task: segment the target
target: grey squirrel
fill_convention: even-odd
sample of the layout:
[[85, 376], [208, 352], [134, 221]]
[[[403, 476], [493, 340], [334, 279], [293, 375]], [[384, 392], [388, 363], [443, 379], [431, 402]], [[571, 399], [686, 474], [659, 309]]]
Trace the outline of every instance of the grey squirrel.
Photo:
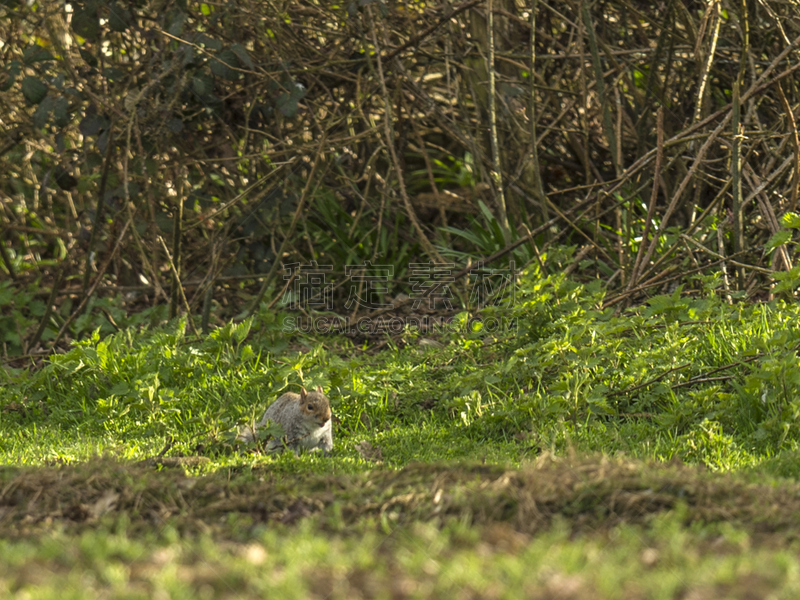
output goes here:
[[297, 454], [302, 449], [312, 451], [320, 448], [327, 457], [333, 447], [330, 403], [319, 385], [314, 392], [308, 392], [302, 387], [300, 393], [288, 392], [284, 394], [268, 407], [261, 420], [255, 428], [247, 427], [239, 433], [238, 439], [248, 443], [253, 442], [256, 438], [256, 430], [265, 426], [268, 420], [278, 424], [284, 429], [284, 438], [270, 440], [267, 444], [267, 452], [280, 452], [285, 445]]

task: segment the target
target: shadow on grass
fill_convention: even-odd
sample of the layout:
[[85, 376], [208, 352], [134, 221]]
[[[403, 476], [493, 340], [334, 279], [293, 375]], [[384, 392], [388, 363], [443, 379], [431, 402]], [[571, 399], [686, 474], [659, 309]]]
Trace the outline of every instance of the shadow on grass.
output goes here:
[[396, 526], [424, 521], [438, 527], [454, 522], [483, 526], [501, 522], [519, 533], [532, 534], [548, 529], [556, 520], [564, 520], [573, 532], [604, 530], [622, 524], [646, 525], [663, 514], [676, 512], [685, 525], [730, 522], [752, 534], [780, 535], [794, 540], [792, 531], [800, 522], [800, 484], [756, 482], [743, 476], [713, 474], [703, 469], [679, 464], [664, 465], [601, 457], [557, 458], [547, 454], [518, 469], [471, 463], [432, 464], [412, 463], [399, 470], [379, 469], [353, 474], [306, 474], [293, 476], [267, 466], [224, 469], [199, 477], [188, 476], [180, 469], [155, 469], [148, 465], [99, 459], [74, 466], [0, 469], [0, 537], [33, 534], [56, 527], [78, 531], [123, 522], [130, 533], [145, 532], [167, 523], [183, 532], [212, 532], [225, 538], [239, 538], [261, 524], [281, 527], [307, 522], [324, 531], [353, 531], [389, 524]]

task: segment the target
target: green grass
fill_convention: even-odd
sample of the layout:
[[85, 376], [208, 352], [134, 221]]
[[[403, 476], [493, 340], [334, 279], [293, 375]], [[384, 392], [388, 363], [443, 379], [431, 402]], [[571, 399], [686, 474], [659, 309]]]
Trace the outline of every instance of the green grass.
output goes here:
[[800, 518], [800, 485], [774, 483], [759, 475], [753, 480], [680, 465], [662, 465], [603, 458], [560, 459], [547, 455], [518, 469], [454, 463], [412, 465], [396, 471], [382, 469], [346, 476], [302, 474], [291, 477], [270, 467], [221, 471], [199, 478], [174, 470], [163, 471], [106, 460], [71, 467], [4, 469], [0, 475], [6, 501], [0, 531], [0, 593], [9, 598], [195, 598], [356, 598], [457, 597], [475, 598], [563, 597], [580, 598], [794, 598], [800, 587], [797, 528]]
[[38, 540], [15, 544], [0, 541], [4, 561], [0, 568], [0, 594], [7, 598], [58, 599], [111, 598], [115, 599], [186, 598], [500, 598], [709, 598], [795, 598], [800, 591], [800, 564], [796, 551], [752, 547], [748, 535], [732, 527], [705, 540], [685, 533], [673, 518], [667, 517], [648, 535], [631, 526], [621, 526], [603, 536], [574, 536], [561, 524], [531, 539], [503, 526], [478, 530], [454, 526], [442, 530], [424, 523], [386, 535], [370, 533], [358, 538], [321, 536], [307, 525], [289, 531], [263, 530], [246, 543], [221, 544], [206, 536], [182, 542], [177, 531], [162, 533], [173, 541], [132, 539], [125, 535], [88, 532], [76, 537], [52, 534]]
[[[800, 507], [796, 506], [800, 433], [800, 308], [793, 304], [726, 305], [710, 289], [703, 297], [663, 296], [619, 315], [602, 308], [602, 290], [556, 278], [541, 279], [533, 272], [523, 278], [512, 305], [485, 309], [482, 328], [460, 315], [452, 329], [424, 335], [442, 345], [435, 348], [411, 330], [376, 353], [363, 340], [282, 332], [280, 315], [268, 314], [217, 330], [201, 341], [188, 339], [184, 322], [88, 338], [39, 369], [0, 372], [0, 550], [9, 561], [0, 567], [0, 596], [21, 598], [254, 597], [454, 597], [695, 598], [796, 597], [798, 584], [797, 541], [791, 532], [800, 522]], [[238, 427], [260, 415], [271, 400], [300, 385], [324, 387], [336, 415], [333, 455], [266, 456], [233, 442]], [[491, 317], [516, 324], [511, 334], [490, 331]]]

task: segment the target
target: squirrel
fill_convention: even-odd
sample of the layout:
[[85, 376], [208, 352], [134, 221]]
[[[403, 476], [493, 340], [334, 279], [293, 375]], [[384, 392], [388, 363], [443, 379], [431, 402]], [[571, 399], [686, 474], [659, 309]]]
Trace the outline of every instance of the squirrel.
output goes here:
[[[283, 439], [271, 439], [267, 445], [267, 452], [279, 452], [284, 448], [284, 444], [298, 454], [301, 449], [312, 450], [321, 449], [327, 457], [333, 448], [333, 441], [331, 419], [332, 415], [328, 398], [324, 395], [322, 388], [318, 386], [315, 391], [309, 393], [302, 387], [300, 393], [289, 392], [285, 393], [269, 406], [255, 429], [261, 428], [269, 421], [279, 424], [283, 429], [285, 435]], [[247, 427], [239, 433], [237, 439], [249, 443], [256, 439], [256, 433], [252, 427]]]

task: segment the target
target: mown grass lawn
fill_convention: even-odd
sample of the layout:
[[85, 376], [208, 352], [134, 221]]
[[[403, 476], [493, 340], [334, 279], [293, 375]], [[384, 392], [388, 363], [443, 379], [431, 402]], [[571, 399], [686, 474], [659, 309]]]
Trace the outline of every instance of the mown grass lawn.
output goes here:
[[[270, 314], [219, 329], [200, 341], [188, 338], [182, 322], [77, 342], [72, 350], [31, 371], [3, 371], [0, 428], [0, 596], [12, 598], [460, 598], [795, 598], [800, 587], [798, 452], [800, 374], [798, 308], [791, 304], [727, 305], [710, 292], [702, 297], [662, 296], [621, 315], [602, 309], [601, 289], [531, 274], [525, 278], [513, 307], [487, 309], [482, 317], [509, 324], [503, 333], [458, 319], [448, 331], [421, 334], [409, 331], [374, 354], [362, 340], [284, 333], [280, 318]], [[324, 387], [336, 415], [334, 455], [268, 456], [234, 443], [236, 428], [260, 415], [271, 399], [299, 385]]]

